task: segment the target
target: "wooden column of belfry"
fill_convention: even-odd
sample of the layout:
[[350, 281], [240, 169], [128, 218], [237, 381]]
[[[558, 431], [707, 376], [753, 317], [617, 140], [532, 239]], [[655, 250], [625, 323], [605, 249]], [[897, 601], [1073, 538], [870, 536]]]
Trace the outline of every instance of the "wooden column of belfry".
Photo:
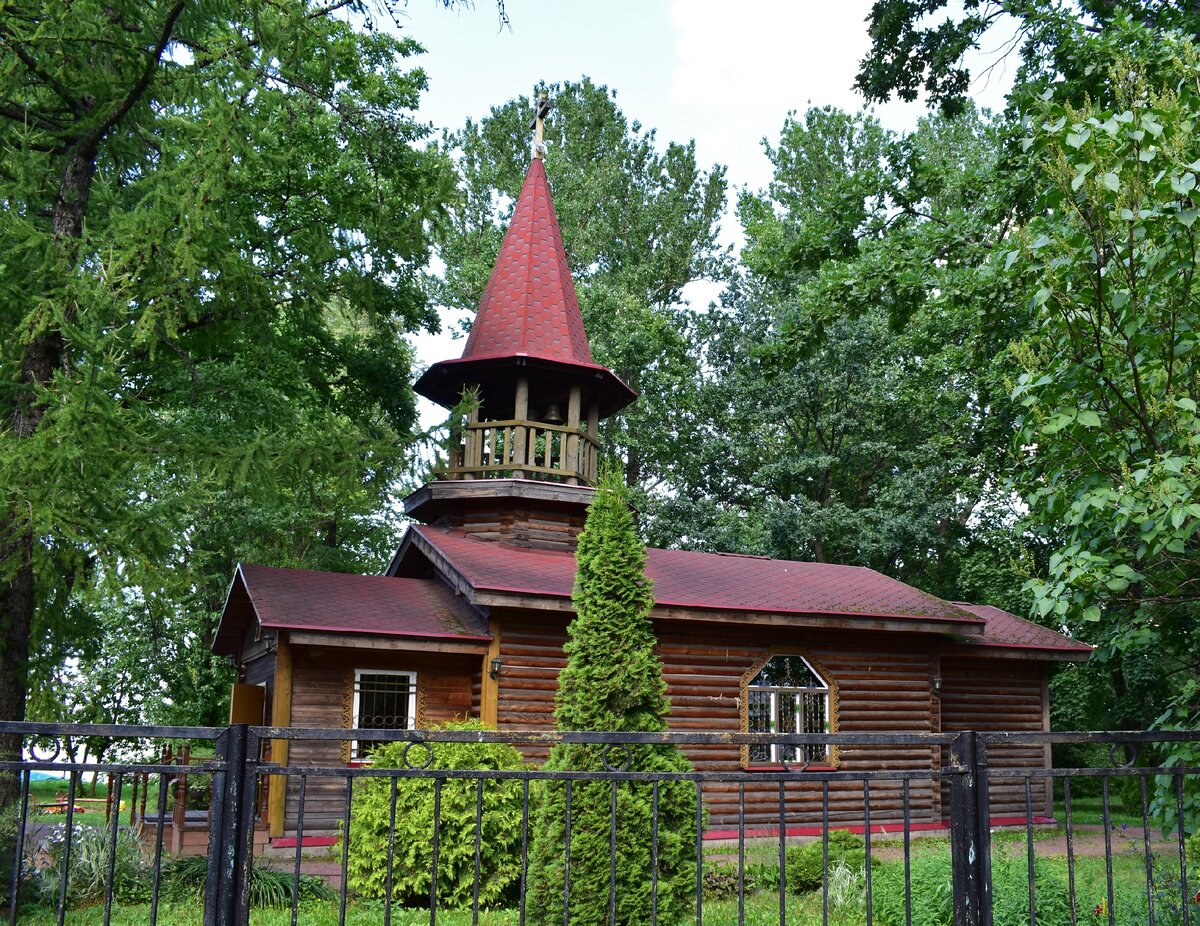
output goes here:
[[587, 433], [592, 440], [586, 448], [587, 458], [586, 475], [589, 483], [595, 485], [598, 480], [598, 447], [599, 435], [598, 431], [599, 413], [599, 403], [593, 400], [589, 404], [587, 426]]
[[[579, 385], [573, 385], [570, 390], [569, 395], [567, 421], [567, 426], [570, 430], [565, 436], [562, 449], [562, 465], [578, 472], [584, 468], [580, 466], [580, 439], [578, 435], [580, 422], [581, 402], [581, 390]], [[572, 476], [567, 479], [567, 484], [576, 485], [580, 482], [578, 478]]]
[[[529, 385], [528, 377], [522, 376], [517, 378], [514, 407], [514, 418], [518, 423], [515, 429], [514, 440], [514, 459], [521, 464], [526, 463], [528, 459], [527, 455], [528, 433], [523, 423], [527, 421], [529, 417], [528, 411]], [[518, 470], [513, 473], [515, 478], [524, 478], [526, 473], [522, 470]]]
[[[464, 465], [478, 467], [482, 461], [482, 450], [481, 437], [478, 430], [468, 427], [466, 434], [465, 447]], [[468, 425], [479, 424], [479, 409], [476, 405], [468, 414]]]
[[[293, 662], [291, 644], [286, 631], [279, 631], [277, 642], [271, 724], [276, 727], [288, 727], [291, 723], [293, 676]], [[268, 806], [269, 837], [273, 839], [283, 836], [286, 808], [287, 776], [272, 776], [269, 783]], [[288, 760], [288, 740], [272, 739], [271, 744], [271, 758], [276, 765], [285, 766]]]
[[500, 620], [493, 615], [489, 617], [488, 628], [492, 638], [487, 651], [483, 657], [480, 712], [480, 719], [483, 724], [491, 728], [498, 727], [498, 696], [499, 678], [491, 678], [491, 661], [500, 657], [502, 630]]

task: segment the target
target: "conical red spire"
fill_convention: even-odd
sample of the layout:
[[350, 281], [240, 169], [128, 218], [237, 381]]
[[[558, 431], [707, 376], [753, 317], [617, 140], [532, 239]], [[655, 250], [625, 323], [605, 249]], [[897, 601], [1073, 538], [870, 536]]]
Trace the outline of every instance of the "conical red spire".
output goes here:
[[417, 392], [449, 408], [457, 402], [464, 386], [486, 382], [496, 385], [517, 367], [537, 369], [559, 381], [591, 382], [604, 417], [630, 403], [637, 395], [608, 369], [594, 363], [541, 158], [532, 161], [461, 357], [433, 364], [414, 386]]
[[523, 355], [562, 362], [592, 365], [593, 361], [545, 173], [542, 159], [533, 159], [461, 357], [465, 360]]

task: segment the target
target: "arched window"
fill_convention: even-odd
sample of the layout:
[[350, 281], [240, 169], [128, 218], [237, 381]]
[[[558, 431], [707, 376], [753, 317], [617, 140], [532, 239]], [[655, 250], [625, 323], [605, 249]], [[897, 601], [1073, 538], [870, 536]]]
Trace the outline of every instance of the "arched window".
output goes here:
[[[824, 733], [832, 730], [830, 686], [804, 657], [797, 655], [777, 655], [770, 658], [748, 682], [746, 688], [747, 731], [755, 733]], [[749, 763], [825, 763], [831, 761], [830, 748], [824, 744], [801, 745], [772, 744], [749, 747]]]

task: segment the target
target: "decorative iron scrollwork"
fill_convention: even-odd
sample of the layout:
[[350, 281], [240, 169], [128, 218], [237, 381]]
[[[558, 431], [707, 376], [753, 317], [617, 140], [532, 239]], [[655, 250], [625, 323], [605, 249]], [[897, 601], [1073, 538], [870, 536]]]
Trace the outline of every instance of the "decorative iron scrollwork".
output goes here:
[[[1139, 753], [1139, 744], [1131, 742], [1119, 743], [1110, 744], [1109, 755], [1110, 764], [1115, 768], [1132, 768], [1136, 763]], [[1122, 762], [1121, 756], [1125, 757]]]
[[31, 758], [37, 762], [47, 763], [58, 761], [60, 756], [66, 755], [65, 761], [70, 761], [70, 751], [55, 737], [37, 737], [28, 741], [26, 749]]
[[[631, 770], [633, 757], [632, 749], [628, 745], [617, 743], [610, 743], [603, 746], [600, 757], [605, 770], [616, 772], [626, 772]], [[614, 750], [618, 752], [624, 761], [619, 764], [614, 764], [612, 760]]]
[[[424, 741], [417, 740], [407, 743], [402, 754], [402, 760], [406, 768], [414, 770], [421, 770], [429, 768], [433, 760], [434, 755], [432, 746]], [[415, 764], [410, 756], [411, 752], [414, 747], [419, 747], [424, 750], [424, 761], [419, 764]]]

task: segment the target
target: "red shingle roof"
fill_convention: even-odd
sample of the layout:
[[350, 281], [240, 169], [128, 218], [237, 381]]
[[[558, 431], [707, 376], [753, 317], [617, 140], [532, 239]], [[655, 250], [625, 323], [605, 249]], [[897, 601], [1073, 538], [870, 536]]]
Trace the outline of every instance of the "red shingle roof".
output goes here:
[[217, 636], [217, 652], [230, 651], [249, 616], [236, 603], [248, 600], [253, 615], [264, 628], [318, 631], [323, 632], [479, 640], [490, 640], [482, 620], [475, 611], [439, 581], [344, 574], [243, 564], [238, 568]]
[[416, 382], [415, 391], [448, 407], [457, 402], [464, 384], [495, 374], [497, 369], [517, 362], [586, 377], [596, 387], [605, 416], [629, 404], [637, 395], [610, 371], [593, 360], [542, 160], [536, 158], [531, 164], [461, 357], [433, 364]]
[[1086, 655], [1092, 651], [1092, 646], [1070, 638], [993, 606], [954, 602], [957, 606], [985, 619], [986, 623], [983, 636], [966, 641], [973, 645], [1056, 651]]
[[[867, 568], [673, 550], [649, 549], [647, 573], [653, 580], [656, 603], [661, 607], [788, 614], [822, 614], [944, 622], [962, 627], [980, 626], [980, 618], [956, 606]], [[570, 598], [575, 574], [575, 561], [572, 553], [543, 551], [472, 539], [463, 533], [422, 525], [409, 528], [430, 543], [475, 590]]]
[[533, 159], [462, 354], [462, 360], [526, 355], [575, 364], [594, 365], [542, 160]]

